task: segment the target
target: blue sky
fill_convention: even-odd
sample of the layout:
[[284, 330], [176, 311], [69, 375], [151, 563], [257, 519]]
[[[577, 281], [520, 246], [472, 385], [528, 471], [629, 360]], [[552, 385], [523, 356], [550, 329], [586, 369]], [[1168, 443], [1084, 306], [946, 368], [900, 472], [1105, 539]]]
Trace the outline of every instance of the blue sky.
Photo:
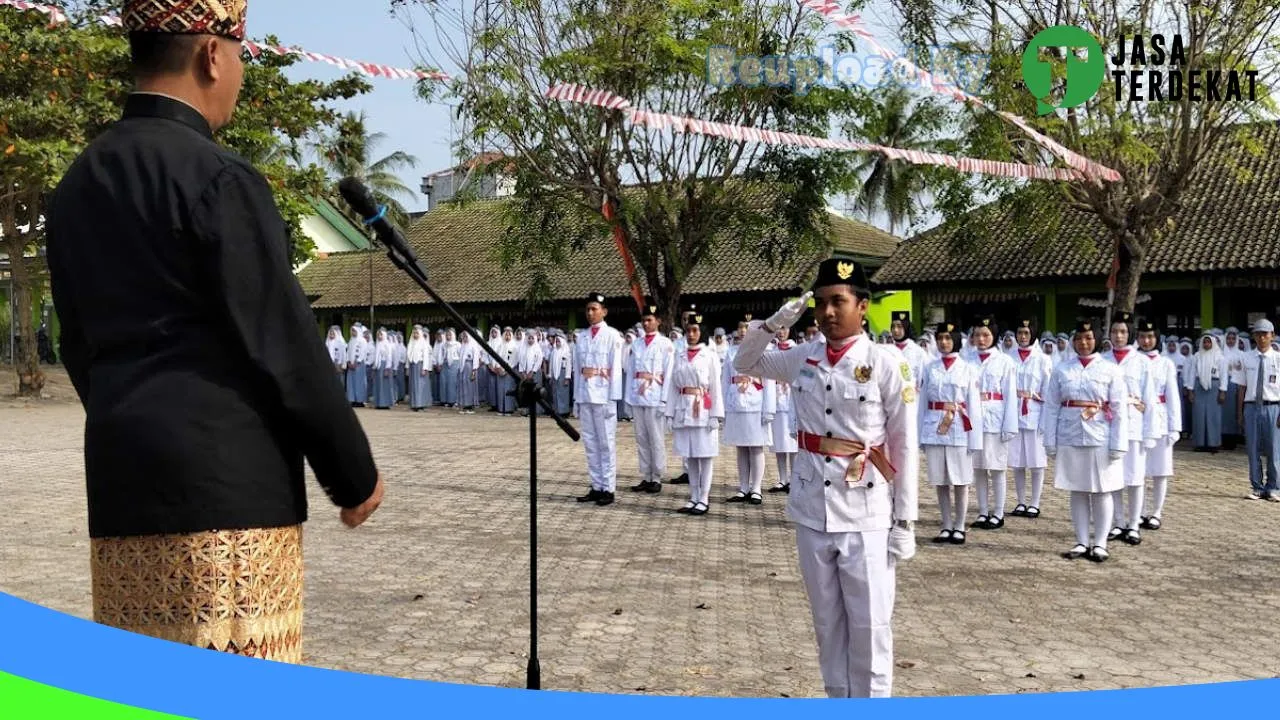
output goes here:
[[[412, 39], [403, 24], [390, 16], [390, 4], [384, 0], [249, 0], [248, 36], [259, 40], [270, 34], [276, 35], [284, 46], [298, 46], [311, 51], [352, 59], [402, 67], [413, 67]], [[415, 191], [415, 199], [405, 205], [409, 210], [426, 210], [426, 198], [417, 191], [422, 176], [451, 166], [449, 111], [442, 103], [428, 104], [415, 98], [413, 81], [370, 77], [373, 91], [341, 106], [345, 110], [366, 110], [370, 130], [386, 133], [388, 139], [374, 151], [377, 158], [395, 150], [403, 150], [419, 159], [418, 167], [403, 174], [404, 183]], [[303, 61], [290, 68], [289, 75], [295, 79], [313, 78], [321, 80], [337, 79], [344, 75], [344, 70], [322, 63]]]

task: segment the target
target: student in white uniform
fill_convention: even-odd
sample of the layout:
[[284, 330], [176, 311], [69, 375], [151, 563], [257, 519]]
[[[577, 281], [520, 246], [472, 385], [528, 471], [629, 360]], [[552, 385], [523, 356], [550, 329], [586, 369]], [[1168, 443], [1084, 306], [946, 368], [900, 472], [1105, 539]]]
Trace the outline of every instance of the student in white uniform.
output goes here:
[[346, 363], [346, 341], [342, 334], [341, 328], [336, 324], [329, 328], [326, 347], [333, 365], [336, 378], [340, 387], [345, 387]]
[[[517, 377], [510, 374], [499, 365], [495, 363], [493, 367], [497, 389], [497, 408], [500, 416], [506, 417], [511, 415], [517, 410], [518, 400], [513, 394], [517, 388]], [[518, 350], [514, 332], [511, 327], [505, 327], [503, 333], [502, 340], [499, 346], [499, 351], [507, 365], [518, 372], [516, 356]]]
[[1151, 364], [1133, 345], [1133, 318], [1131, 312], [1121, 311], [1114, 314], [1110, 330], [1112, 349], [1103, 358], [1117, 365], [1125, 376], [1126, 388], [1125, 412], [1129, 415], [1128, 432], [1129, 445], [1126, 453], [1123, 472], [1125, 489], [1115, 491], [1113, 501], [1113, 526], [1109, 534], [1109, 540], [1120, 540], [1133, 545], [1140, 543], [1140, 538], [1137, 534], [1141, 517], [1146, 471], [1146, 452], [1155, 447], [1158, 436], [1164, 433], [1154, 425], [1158, 393]]
[[[1096, 339], [1092, 320], [1078, 323], [1072, 342], [1075, 355], [1056, 367], [1044, 394], [1043, 426], [1047, 453], [1055, 459], [1055, 488], [1069, 492], [1072, 521], [1077, 543], [1063, 555], [1070, 560], [1084, 557], [1096, 563], [1108, 559], [1107, 542], [1113, 514], [1113, 492], [1124, 487], [1124, 456], [1128, 447], [1128, 414], [1124, 409], [1128, 394], [1123, 372], [1116, 364], [1104, 361], [1096, 351]], [[1094, 530], [1090, 536], [1090, 520]]]
[[1007, 354], [993, 347], [997, 327], [993, 317], [983, 317], [971, 333], [974, 350], [969, 360], [979, 367], [981, 411], [974, 415], [983, 432], [983, 450], [974, 458], [975, 486], [979, 514], [972, 527], [976, 529], [991, 530], [1003, 528], [1007, 493], [1007, 472], [1010, 442], [1017, 437], [1019, 424], [1016, 385], [1017, 368]]
[[573, 354], [575, 386], [575, 414], [581, 421], [581, 435], [586, 456], [591, 485], [590, 492], [576, 499], [581, 503], [593, 502], [600, 506], [610, 505], [615, 501], [616, 479], [616, 448], [617, 402], [622, 398], [623, 350], [622, 335], [606, 323], [605, 295], [592, 293], [587, 296], [585, 311], [588, 327], [578, 331]]
[[346, 348], [347, 374], [346, 378], [347, 400], [354, 407], [365, 407], [369, 395], [368, 374], [365, 359], [365, 349], [364, 328], [359, 322], [352, 326], [351, 338]]
[[726, 361], [728, 351], [730, 346], [727, 340], [725, 328], [717, 327], [714, 331], [713, 340], [711, 348], [716, 354], [720, 360], [722, 364]]
[[[772, 425], [776, 411], [776, 388], [773, 380], [735, 371], [732, 361], [741, 347], [736, 345], [728, 351], [729, 362], [724, 365], [722, 376], [722, 391], [725, 401], [724, 443], [737, 449], [738, 491], [726, 500], [731, 503], [749, 502], [754, 505], [762, 504], [762, 487], [765, 465], [765, 448], [771, 443]], [[739, 328], [735, 339], [740, 341], [748, 328], [744, 322]]]
[[630, 488], [635, 492], [660, 493], [666, 473], [666, 455], [664, 417], [664, 407], [667, 395], [667, 385], [675, 359], [674, 345], [659, 332], [660, 324], [657, 305], [647, 301], [643, 309], [641, 320], [642, 334], [633, 341], [629, 355], [627, 401], [633, 411], [640, 483]]
[[[779, 476], [778, 483], [767, 491], [771, 493], [785, 493], [790, 491], [790, 482], [795, 457], [799, 450], [792, 389], [789, 383], [777, 382], [775, 387], [776, 395], [776, 409], [772, 425], [772, 449], [775, 455]], [[797, 346], [789, 340], [790, 328], [778, 328], [773, 351], [785, 352]]]
[[[915, 381], [906, 362], [895, 349], [874, 344], [860, 329], [871, 298], [865, 272], [857, 262], [831, 258], [820, 264], [813, 292], [786, 304], [766, 322], [753, 326], [735, 358], [736, 371], [791, 383], [801, 445], [788, 498], [788, 515], [796, 524], [799, 563], [812, 610], [825, 689], [828, 697], [886, 697], [892, 695], [893, 657], [892, 619], [895, 596], [895, 565], [915, 555], [919, 454]], [[778, 327], [792, 326], [805, 311], [809, 297], [816, 297], [814, 316], [820, 320], [826, 341], [765, 354]]]
[[548, 370], [551, 389], [551, 399], [557, 413], [563, 416], [568, 416], [571, 410], [572, 363], [571, 350], [562, 331], [557, 329], [552, 332], [552, 347], [551, 356], [548, 363]]
[[1225, 404], [1228, 385], [1228, 364], [1217, 337], [1207, 332], [1200, 337], [1200, 348], [1187, 364], [1184, 376], [1192, 414], [1192, 441], [1195, 452], [1206, 452], [1216, 454], [1221, 444], [1221, 406]]
[[924, 367], [931, 359], [923, 348], [913, 340], [910, 311], [892, 311], [890, 331], [894, 344], [905, 357], [917, 383], [921, 382]]
[[[541, 346], [538, 341], [536, 331], [531, 330], [526, 333], [523, 351], [514, 367], [519, 374], [519, 382], [527, 381], [532, 383], [536, 386], [540, 386], [542, 382], [543, 362], [544, 357]], [[521, 416], [528, 417], [528, 408], [521, 408], [519, 412]], [[541, 410], [535, 409], [535, 413]]]
[[664, 411], [672, 430], [674, 452], [684, 459], [690, 491], [689, 501], [676, 512], [696, 516], [706, 515], [709, 510], [709, 498], [713, 475], [713, 462], [720, 449], [719, 432], [724, 421], [725, 409], [721, 380], [722, 369], [717, 355], [702, 342], [701, 331], [702, 317], [695, 312], [685, 314], [687, 349], [676, 355], [666, 393]]
[[[1011, 512], [1014, 516], [1036, 518], [1040, 515], [1040, 505], [1047, 462], [1040, 422], [1043, 405], [1043, 391], [1053, 371], [1053, 362], [1034, 341], [1031, 319], [1023, 319], [1015, 332], [1015, 348], [1011, 356], [1017, 368], [1018, 435], [1010, 445], [1009, 465], [1013, 469], [1017, 504]], [[1027, 495], [1029, 474], [1031, 495]], [[1048, 344], [1053, 345], [1051, 337]]]
[[965, 544], [966, 540], [966, 519], [968, 503], [968, 490], [974, 479], [973, 458], [982, 450], [982, 427], [971, 419], [972, 409], [981, 407], [979, 370], [956, 352], [959, 330], [955, 323], [945, 322], [938, 325], [934, 336], [941, 356], [925, 364], [920, 382], [919, 440], [925, 456], [928, 480], [936, 489], [941, 518], [941, 528], [933, 543]]
[[1263, 499], [1273, 502], [1280, 502], [1280, 431], [1276, 431], [1280, 423], [1280, 354], [1273, 346], [1275, 331], [1272, 323], [1263, 317], [1252, 326], [1253, 343], [1257, 350], [1246, 355], [1243, 362], [1246, 382], [1238, 396], [1237, 418], [1245, 432], [1246, 449], [1251, 489], [1247, 498], [1253, 500]]
[[409, 394], [410, 408], [415, 412], [419, 412], [431, 405], [431, 391], [429, 379], [429, 374], [432, 368], [431, 347], [422, 327], [415, 326], [407, 351], [407, 357], [409, 364]]
[[[1174, 474], [1173, 449], [1181, 434], [1182, 424], [1180, 394], [1176, 368], [1168, 357], [1160, 353], [1155, 325], [1147, 319], [1138, 323], [1138, 349], [1151, 363], [1150, 371], [1155, 381], [1157, 392], [1157, 402], [1152, 423], [1157, 433], [1156, 445], [1146, 453], [1146, 476], [1152, 479], [1152, 512], [1140, 514], [1140, 529], [1158, 530], [1162, 524], [1161, 518], [1169, 483]], [[1134, 529], [1127, 534], [1126, 541], [1135, 545], [1141, 542], [1140, 530]]]

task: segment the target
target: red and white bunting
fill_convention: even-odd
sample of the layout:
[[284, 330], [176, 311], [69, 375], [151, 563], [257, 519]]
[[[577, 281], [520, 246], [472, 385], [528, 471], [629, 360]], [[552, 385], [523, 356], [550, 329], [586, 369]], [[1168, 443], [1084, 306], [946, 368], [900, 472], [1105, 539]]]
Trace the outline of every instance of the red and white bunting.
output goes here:
[[1012, 113], [995, 109], [982, 100], [916, 66], [909, 60], [882, 46], [866, 29], [860, 18], [843, 13], [837, 3], [832, 0], [799, 0], [800, 4], [821, 14], [833, 24], [857, 34], [867, 40], [872, 52], [903, 67], [910, 75], [920, 80], [922, 85], [940, 94], [981, 107], [995, 113], [1018, 128], [1026, 135], [1090, 179], [1116, 182], [1122, 179], [1120, 173], [1075, 152], [1037, 131], [1022, 118]]
[[1078, 170], [976, 159], [911, 149], [902, 149], [867, 143], [832, 139], [709, 121], [653, 111], [633, 106], [629, 101], [612, 93], [570, 84], [552, 86], [545, 94], [550, 99], [625, 111], [629, 122], [656, 130], [668, 129], [677, 132], [723, 138], [732, 141], [845, 151], [880, 153], [892, 159], [903, 160], [914, 164], [943, 166], [966, 172], [1026, 179], [1064, 181], [1079, 181], [1085, 179], [1084, 173]]
[[[451, 77], [444, 73], [401, 68], [393, 66], [347, 59], [297, 48], [271, 46], [245, 39], [243, 45], [255, 58], [264, 51], [269, 51], [279, 56], [294, 55], [313, 62], [320, 62], [344, 69], [354, 70], [370, 76], [395, 79], [448, 81]], [[0, 0], [0, 6], [12, 7], [23, 10], [36, 10], [49, 16], [51, 24], [62, 24], [69, 21], [63, 10], [53, 6], [28, 2], [24, 0]], [[97, 19], [103, 24], [114, 27], [122, 27], [122, 22], [118, 16], [102, 15]]]

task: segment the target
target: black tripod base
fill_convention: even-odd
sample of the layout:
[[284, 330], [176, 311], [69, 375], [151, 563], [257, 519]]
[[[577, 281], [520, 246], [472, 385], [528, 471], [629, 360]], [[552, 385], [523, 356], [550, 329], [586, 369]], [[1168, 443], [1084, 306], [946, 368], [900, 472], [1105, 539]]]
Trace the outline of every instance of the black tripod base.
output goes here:
[[527, 668], [527, 682], [526, 689], [537, 690], [541, 690], [540, 664], [537, 657], [532, 657], [529, 661]]

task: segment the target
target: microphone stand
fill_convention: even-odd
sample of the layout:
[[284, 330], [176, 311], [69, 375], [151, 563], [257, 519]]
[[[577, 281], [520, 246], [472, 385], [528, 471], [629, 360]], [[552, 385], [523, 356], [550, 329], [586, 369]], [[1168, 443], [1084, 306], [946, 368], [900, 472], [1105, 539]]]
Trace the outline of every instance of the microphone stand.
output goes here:
[[[516, 396], [519, 405], [527, 409], [529, 416], [530, 453], [529, 460], [529, 495], [530, 513], [529, 524], [530, 546], [530, 648], [526, 674], [526, 689], [541, 690], [541, 671], [538, 652], [537, 607], [537, 407], [543, 408], [565, 434], [576, 443], [581, 436], [552, 406], [546, 397], [546, 393], [531, 380], [519, 380], [516, 391], [507, 394]], [[473, 338], [500, 367], [513, 378], [519, 377], [516, 371], [488, 345], [478, 332], [447, 302], [440, 297], [428, 283], [426, 272], [406, 248], [384, 242], [388, 257], [393, 264], [408, 275], [469, 335]]]

